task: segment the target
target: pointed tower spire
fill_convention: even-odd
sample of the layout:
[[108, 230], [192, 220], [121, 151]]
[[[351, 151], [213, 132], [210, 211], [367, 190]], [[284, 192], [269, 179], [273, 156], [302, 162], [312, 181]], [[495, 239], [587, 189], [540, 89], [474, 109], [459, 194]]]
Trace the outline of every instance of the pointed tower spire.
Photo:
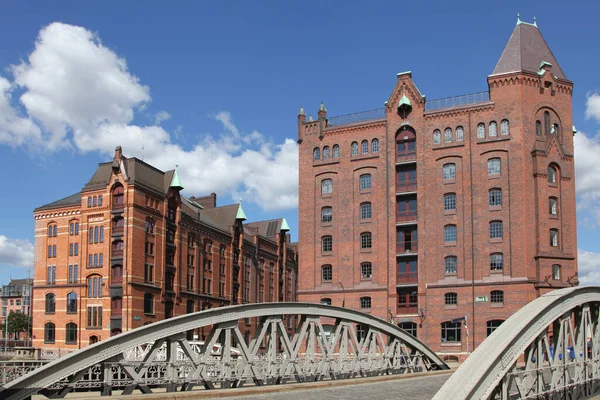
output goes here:
[[323, 101], [321, 101], [319, 109], [319, 111], [324, 111], [324, 112], [328, 111], [326, 109]]
[[521, 24], [522, 22], [520, 19], [520, 13], [518, 13], [517, 16], [517, 25]]
[[175, 189], [176, 190], [181, 190], [184, 188], [180, 179], [178, 175], [178, 165], [176, 165], [175, 171], [172, 178], [170, 185], [170, 187]]
[[242, 200], [240, 199], [236, 215], [236, 220], [241, 220], [243, 221], [247, 219], [246, 215], [242, 207]]
[[286, 219], [284, 218], [282, 218], [281, 226], [280, 230], [283, 231], [290, 231], [290, 228], [288, 224]]
[[300, 108], [299, 114], [297, 115], [301, 116], [305, 116], [306, 115], [304, 109], [302, 105]]
[[313, 118], [311, 113], [309, 116], [308, 122], [313, 122]]
[[533, 25], [537, 27], [537, 19], [534, 15], [533, 21]]

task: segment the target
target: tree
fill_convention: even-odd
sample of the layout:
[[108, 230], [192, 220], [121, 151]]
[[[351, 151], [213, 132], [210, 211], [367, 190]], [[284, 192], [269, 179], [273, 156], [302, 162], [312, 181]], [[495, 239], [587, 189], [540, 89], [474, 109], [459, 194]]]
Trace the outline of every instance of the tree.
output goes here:
[[[11, 311], [7, 317], [8, 323], [8, 334], [15, 334], [29, 331], [27, 336], [31, 336], [31, 331], [32, 323], [31, 318], [24, 314], [20, 312], [15, 312]], [[1, 332], [6, 332], [6, 327], [4, 323], [0, 325]]]

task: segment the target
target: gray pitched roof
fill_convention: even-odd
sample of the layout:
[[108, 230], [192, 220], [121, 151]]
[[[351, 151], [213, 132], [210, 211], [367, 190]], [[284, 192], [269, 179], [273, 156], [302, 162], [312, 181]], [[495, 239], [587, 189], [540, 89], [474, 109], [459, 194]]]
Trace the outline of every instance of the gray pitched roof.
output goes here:
[[202, 210], [200, 213], [200, 220], [203, 222], [217, 227], [228, 232], [229, 232], [229, 227], [235, 223], [237, 212], [239, 204], [233, 204], [231, 205], [223, 206]]
[[567, 79], [560, 66], [538, 28], [534, 25], [526, 23], [518, 23], [513, 31], [511, 36], [493, 72], [493, 75], [518, 71], [538, 72], [540, 64], [544, 61], [552, 64], [552, 73], [560, 79]]
[[258, 235], [269, 238], [275, 237], [281, 231], [281, 227], [283, 218], [271, 220], [253, 222], [244, 224], [245, 231], [248, 227], [247, 233], [251, 235]]
[[81, 203], [81, 193], [77, 193], [64, 198], [42, 206], [35, 209], [34, 208], [34, 212], [45, 210], [71, 206], [79, 206]]

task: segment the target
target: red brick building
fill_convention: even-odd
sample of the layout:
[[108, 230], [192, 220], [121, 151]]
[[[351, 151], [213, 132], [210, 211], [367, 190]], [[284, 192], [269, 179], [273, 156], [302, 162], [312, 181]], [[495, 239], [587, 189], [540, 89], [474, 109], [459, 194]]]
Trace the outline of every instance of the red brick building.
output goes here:
[[[2, 303], [1, 323], [5, 324], [9, 314], [14, 312], [21, 313], [27, 316], [31, 316], [32, 279], [27, 278], [25, 279], [11, 279], [7, 285], [2, 285], [0, 296]], [[11, 340], [27, 339], [27, 331], [15, 334], [13, 333], [8, 333], [8, 339]], [[6, 331], [4, 330], [1, 334], [2, 339], [6, 339]]]
[[[246, 216], [240, 204], [217, 207], [216, 193], [203, 197], [185, 197], [181, 192], [183, 188], [176, 169], [164, 172], [138, 159], [125, 157], [118, 146], [112, 161], [101, 163], [81, 192], [38, 208], [34, 211], [35, 225], [35, 250], [33, 347], [76, 349], [125, 331], [167, 318], [213, 307], [254, 302], [295, 301], [297, 269], [296, 244], [290, 244], [289, 227], [284, 218], [245, 224]], [[255, 321], [247, 320], [240, 323], [248, 341], [253, 333]], [[190, 338], [203, 339], [208, 329], [188, 333]]]
[[521, 306], [549, 290], [577, 284], [575, 194], [573, 152], [572, 97], [573, 83], [568, 80], [536, 26], [519, 21], [487, 82], [487, 92], [430, 101], [418, 90], [410, 72], [400, 73], [384, 109], [330, 118], [322, 103], [316, 120], [307, 119], [302, 108], [298, 118], [298, 141], [300, 145], [299, 301], [331, 303], [361, 310], [394, 321], [439, 352], [458, 353], [469, 351]]

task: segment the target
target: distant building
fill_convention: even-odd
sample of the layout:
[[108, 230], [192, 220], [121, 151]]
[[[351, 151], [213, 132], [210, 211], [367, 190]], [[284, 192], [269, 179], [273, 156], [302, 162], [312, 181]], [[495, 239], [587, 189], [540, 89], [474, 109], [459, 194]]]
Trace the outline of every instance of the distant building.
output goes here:
[[[181, 193], [183, 186], [176, 169], [164, 172], [138, 159], [125, 157], [118, 146], [113, 160], [100, 164], [90, 180], [79, 193], [40, 207], [34, 211], [35, 224], [34, 347], [76, 349], [131, 329], [175, 316], [220, 306], [246, 303], [296, 300], [297, 268], [296, 244], [290, 243], [289, 226], [284, 218], [244, 224], [247, 217], [240, 203], [218, 207], [216, 193], [203, 197], [186, 197]], [[256, 321], [250, 319], [239, 323], [248, 341], [253, 333]], [[203, 339], [209, 330], [200, 329], [188, 333], [189, 338]]]
[[[550, 290], [578, 284], [575, 189], [572, 110], [573, 87], [536, 26], [519, 21], [487, 82], [486, 92], [430, 101], [418, 90], [410, 72], [400, 73], [384, 108], [331, 118], [322, 103], [315, 121], [301, 109], [298, 118], [299, 166], [299, 301], [343, 305], [393, 321], [440, 353], [463, 353], [473, 349], [516, 310]], [[439, 75], [424, 79], [447, 80], [442, 61]], [[464, 62], [477, 55], [465, 53]]]
[[[2, 285], [0, 295], [2, 302], [2, 313], [1, 320], [2, 324], [6, 323], [7, 316], [12, 312], [19, 312], [26, 315], [30, 315], [31, 296], [32, 292], [31, 290], [33, 279], [11, 279], [8, 285]], [[8, 339], [11, 340], [13, 339], [18, 340], [27, 338], [26, 332], [15, 334], [10, 333]], [[2, 339], [6, 339], [6, 332], [2, 330]]]

